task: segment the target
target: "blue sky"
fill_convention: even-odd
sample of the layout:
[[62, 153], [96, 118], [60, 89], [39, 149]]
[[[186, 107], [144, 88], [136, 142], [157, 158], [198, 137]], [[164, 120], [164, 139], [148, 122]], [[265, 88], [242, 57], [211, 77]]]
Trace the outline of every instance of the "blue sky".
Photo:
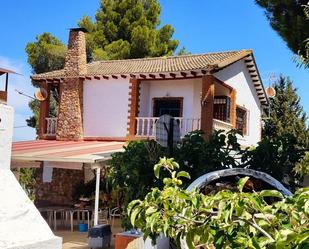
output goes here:
[[[292, 79], [302, 100], [301, 102], [308, 114], [309, 111], [309, 71], [297, 68], [296, 64], [292, 62], [293, 55], [279, 36], [271, 28], [261, 8], [255, 5], [253, 0], [160, 0], [162, 8], [161, 24], [171, 24], [175, 29], [174, 39], [180, 39], [180, 47], [185, 46], [187, 50], [193, 53], [199, 53], [250, 48], [254, 50], [255, 58], [266, 87], [269, 83], [269, 75], [274, 73], [278, 76], [282, 73]], [[10, 90], [10, 102], [16, 109], [15, 126], [25, 126], [24, 119], [32, 114], [26, 104], [28, 99], [18, 95], [14, 90], [15, 88], [30, 94], [34, 92], [29, 79], [31, 71], [27, 63], [27, 57], [24, 49], [28, 41], [34, 41], [36, 35], [46, 32], [50, 32], [61, 40], [66, 43], [68, 36], [68, 29], [76, 26], [77, 21], [84, 15], [89, 15], [93, 17], [99, 5], [99, 0], [59, 0], [47, 1], [31, 0], [27, 1], [12, 0], [1, 3], [0, 21], [1, 25], [0, 46], [0, 67], [7, 67], [20, 72], [24, 76], [12, 76]], [[14, 140], [22, 140], [34, 138], [34, 131], [28, 128], [15, 128]], [[2, 87], [3, 80], [0, 76], [0, 86]]]

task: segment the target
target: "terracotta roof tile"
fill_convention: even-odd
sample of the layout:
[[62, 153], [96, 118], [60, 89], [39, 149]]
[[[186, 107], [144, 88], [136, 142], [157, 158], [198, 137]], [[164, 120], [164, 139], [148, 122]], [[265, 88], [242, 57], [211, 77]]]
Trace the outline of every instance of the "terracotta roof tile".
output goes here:
[[[139, 59], [116, 60], [102, 61], [97, 61], [87, 64], [87, 76], [102, 75], [132, 74], [153, 73], [161, 73], [185, 71], [198, 70], [212, 68], [221, 68], [233, 63], [243, 58], [248, 55], [252, 54], [252, 50], [241, 50], [237, 51], [234, 51], [211, 53], [195, 55], [189, 55], [166, 57], [147, 58]], [[65, 77], [64, 70], [58, 70], [31, 76], [35, 80], [53, 78]]]

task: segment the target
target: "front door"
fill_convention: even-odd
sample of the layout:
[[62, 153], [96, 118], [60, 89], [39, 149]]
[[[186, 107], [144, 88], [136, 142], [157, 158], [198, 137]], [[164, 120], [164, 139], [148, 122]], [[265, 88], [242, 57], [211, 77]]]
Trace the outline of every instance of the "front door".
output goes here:
[[172, 115], [170, 116], [177, 117], [182, 117], [182, 110], [183, 98], [154, 98], [153, 101], [153, 116], [155, 117], [159, 117], [165, 114]]

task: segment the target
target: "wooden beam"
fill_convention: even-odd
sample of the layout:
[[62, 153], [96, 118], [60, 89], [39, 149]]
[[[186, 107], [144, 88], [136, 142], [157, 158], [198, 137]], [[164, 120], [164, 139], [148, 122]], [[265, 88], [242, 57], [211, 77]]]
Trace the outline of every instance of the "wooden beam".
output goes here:
[[118, 78], [116, 75], [112, 75], [113, 80], [114, 79], [118, 79]]
[[157, 77], [153, 74], [149, 74], [149, 77], [153, 79], [155, 79]]
[[121, 78], [125, 78], [123, 79], [127, 78], [127, 76], [122, 74], [121, 77]]
[[130, 74], [131, 79], [132, 78], [136, 78], [136, 75], [134, 74]]
[[195, 78], [197, 74], [197, 72], [193, 71], [190, 72]]
[[8, 90], [8, 73], [6, 73], [5, 87], [5, 92], [9, 91]]
[[147, 75], [142, 74], [139, 75], [139, 76], [144, 79], [148, 78], [145, 76]]
[[165, 79], [165, 74], [159, 74], [160, 77], [164, 79]]
[[109, 77], [105, 75], [102, 76], [102, 77], [107, 80], [109, 79]]
[[213, 75], [204, 75], [202, 78], [202, 85], [201, 106], [201, 129], [204, 133], [204, 135], [203, 135], [205, 139], [209, 139], [210, 136], [213, 132], [213, 116], [214, 104], [215, 84], [215, 80]]
[[184, 77], [188, 76], [186, 75], [188, 74], [184, 72], [180, 72], [180, 74]]
[[84, 77], [88, 80], [92, 80], [92, 77], [90, 76], [86, 76]]
[[201, 70], [202, 74], [206, 75], [207, 73], [207, 71], [205, 70]]
[[174, 73], [170, 73], [170, 75], [172, 78], [176, 78], [176, 74]]
[[247, 68], [251, 68], [254, 67], [254, 64], [249, 64], [251, 65], [247, 65]]
[[41, 138], [41, 140], [46, 132], [47, 125], [46, 121], [46, 117], [50, 116], [49, 115], [50, 96], [50, 86], [46, 81], [41, 83], [41, 87], [45, 89], [47, 92], [47, 98], [43, 101], [40, 102], [40, 106], [39, 121], [39, 130], [38, 132], [39, 138]]
[[[85, 78], [85, 76], [79, 76], [79, 79], [84, 80]], [[61, 78], [61, 80], [62, 80], [62, 79]]]
[[253, 73], [257, 71], [255, 70], [249, 70], [249, 73]]
[[99, 76], [94, 76], [94, 79], [99, 80], [102, 78]]

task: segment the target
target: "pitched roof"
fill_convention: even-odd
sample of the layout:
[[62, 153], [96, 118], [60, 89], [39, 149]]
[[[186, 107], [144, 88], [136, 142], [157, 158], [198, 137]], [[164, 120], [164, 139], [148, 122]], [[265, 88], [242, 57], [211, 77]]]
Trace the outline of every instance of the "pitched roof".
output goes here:
[[[129, 74], [152, 73], [160, 73], [175, 72], [196, 70], [221, 68], [233, 63], [243, 58], [248, 55], [252, 54], [252, 50], [241, 50], [237, 51], [233, 51], [212, 53], [193, 55], [174, 56], [137, 59], [115, 60], [97, 61], [87, 64], [87, 75], [83, 76]], [[58, 70], [35, 75], [31, 78], [35, 80], [51, 78], [65, 77], [64, 70]]]
[[[203, 70], [213, 70], [214, 72], [222, 69], [242, 59], [244, 59], [257, 92], [259, 98], [262, 104], [268, 104], [268, 100], [255, 62], [252, 50], [239, 50], [235, 51], [231, 51], [211, 53], [204, 54], [161, 57], [137, 59], [116, 60], [98, 61], [92, 62], [87, 64], [87, 74], [79, 76], [81, 77], [98, 77], [102, 76], [105, 77], [117, 75], [134, 75], [138, 77], [144, 74], [166, 74], [170, 73], [179, 74], [183, 72], [195, 72], [195, 75], [204, 74]], [[37, 81], [44, 80], [62, 80], [66, 77], [64, 69], [34, 75], [30, 78]]]

